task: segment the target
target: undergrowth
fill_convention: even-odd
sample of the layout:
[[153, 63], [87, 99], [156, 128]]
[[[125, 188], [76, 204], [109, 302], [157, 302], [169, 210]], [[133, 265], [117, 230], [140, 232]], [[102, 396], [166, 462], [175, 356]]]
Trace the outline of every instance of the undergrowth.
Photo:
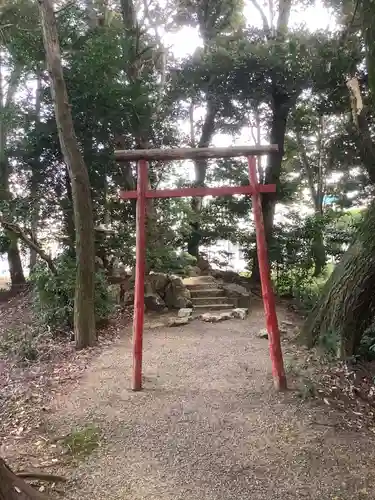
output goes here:
[[83, 428], [74, 430], [62, 440], [62, 444], [68, 451], [71, 456], [75, 458], [83, 458], [91, 454], [100, 444], [100, 438], [101, 434], [100, 430], [97, 426], [93, 425], [88, 425]]

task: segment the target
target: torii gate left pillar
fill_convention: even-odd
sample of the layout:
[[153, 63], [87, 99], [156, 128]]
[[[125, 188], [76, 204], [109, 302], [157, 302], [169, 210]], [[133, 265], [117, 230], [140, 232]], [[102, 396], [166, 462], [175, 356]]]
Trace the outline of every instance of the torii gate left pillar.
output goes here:
[[[258, 181], [256, 169], [256, 156], [267, 154], [277, 151], [277, 146], [249, 146], [245, 147], [215, 148], [186, 148], [116, 151], [115, 156], [118, 161], [137, 161], [137, 191], [122, 191], [120, 195], [122, 199], [137, 199], [136, 220], [136, 265], [133, 333], [133, 357], [132, 390], [137, 391], [142, 390], [142, 368], [144, 313], [144, 294], [146, 251], [146, 199], [155, 198], [219, 196], [238, 194], [247, 194], [252, 196], [252, 202], [256, 233], [258, 259], [260, 271], [262, 294], [268, 334], [270, 355], [275, 389], [280, 390], [286, 389], [286, 382], [274, 294], [271, 281], [261, 203], [261, 193], [272, 193], [276, 191], [276, 185], [261, 185]], [[206, 159], [235, 157], [244, 156], [248, 158], [249, 178], [249, 186], [238, 186], [205, 188], [190, 188], [155, 190], [148, 190], [148, 161], [154, 160], [165, 161], [193, 159]]]

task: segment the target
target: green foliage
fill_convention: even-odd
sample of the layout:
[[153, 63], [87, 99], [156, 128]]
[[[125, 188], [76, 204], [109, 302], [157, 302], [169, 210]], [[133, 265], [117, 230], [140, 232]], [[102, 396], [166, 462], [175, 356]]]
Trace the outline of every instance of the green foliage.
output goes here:
[[[57, 275], [53, 275], [45, 265], [40, 265], [35, 268], [31, 274], [30, 279], [34, 286], [35, 296], [34, 305], [41, 323], [47, 325], [53, 329], [73, 329], [74, 304], [76, 273], [76, 261], [67, 254], [63, 254], [55, 261]], [[97, 322], [107, 318], [112, 308], [112, 304], [105, 277], [102, 271], [98, 271], [95, 276], [95, 314]]]
[[150, 270], [157, 272], [170, 273], [168, 274], [186, 275], [186, 270], [188, 266], [193, 266], [196, 262], [196, 258], [185, 252], [179, 252], [167, 247], [158, 247], [160, 248], [147, 250], [147, 260]]
[[84, 428], [75, 430], [73, 431], [63, 439], [62, 443], [68, 450], [70, 455], [75, 458], [82, 458], [86, 457], [92, 453], [100, 444], [100, 439], [101, 433], [100, 429], [96, 426], [92, 425], [86, 425]]

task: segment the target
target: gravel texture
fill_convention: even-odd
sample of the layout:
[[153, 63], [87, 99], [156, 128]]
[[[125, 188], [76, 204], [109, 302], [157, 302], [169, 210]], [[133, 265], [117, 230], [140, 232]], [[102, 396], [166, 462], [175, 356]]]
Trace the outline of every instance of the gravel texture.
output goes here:
[[267, 341], [256, 336], [264, 325], [263, 312], [259, 310], [252, 313], [246, 321], [234, 320], [212, 325], [197, 320], [181, 328], [156, 328], [146, 332], [144, 342], [144, 392], [134, 393], [129, 390], [131, 361], [129, 336], [105, 351], [95, 360], [74, 392], [57, 400], [52, 419], [56, 430], [63, 434], [67, 429], [87, 423], [99, 425], [103, 433], [102, 445], [75, 469], [67, 491], [67, 498], [85, 500], [265, 500], [292, 500], [298, 499], [341, 500], [374, 498], [374, 440], [371, 436], [335, 430], [331, 423], [334, 416], [327, 408], [299, 401], [293, 391], [278, 395], [273, 391]]

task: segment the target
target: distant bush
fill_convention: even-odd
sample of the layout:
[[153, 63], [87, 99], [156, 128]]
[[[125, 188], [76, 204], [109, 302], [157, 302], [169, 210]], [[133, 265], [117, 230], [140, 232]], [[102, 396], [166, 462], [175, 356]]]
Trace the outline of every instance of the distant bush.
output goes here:
[[280, 296], [287, 296], [294, 300], [301, 309], [306, 312], [310, 311], [319, 299], [323, 288], [328, 278], [331, 271], [329, 270], [323, 275], [317, 278], [313, 276], [313, 271], [300, 267], [295, 266], [283, 271], [273, 276], [277, 293]]
[[196, 264], [196, 258], [185, 252], [179, 252], [166, 247], [163, 247], [155, 249], [150, 248], [147, 255], [147, 260], [149, 267], [149, 269], [155, 272], [160, 272], [172, 274], [185, 275], [188, 267]]
[[[76, 261], [70, 256], [63, 254], [56, 259], [55, 263], [57, 274], [53, 275], [49, 270], [46, 265], [41, 264], [35, 267], [31, 274], [30, 279], [34, 287], [34, 307], [41, 322], [53, 329], [73, 329], [74, 304], [74, 300], [76, 280]], [[108, 288], [104, 272], [98, 271], [95, 275], [95, 314], [97, 322], [101, 321], [107, 318], [111, 311], [113, 304]]]

